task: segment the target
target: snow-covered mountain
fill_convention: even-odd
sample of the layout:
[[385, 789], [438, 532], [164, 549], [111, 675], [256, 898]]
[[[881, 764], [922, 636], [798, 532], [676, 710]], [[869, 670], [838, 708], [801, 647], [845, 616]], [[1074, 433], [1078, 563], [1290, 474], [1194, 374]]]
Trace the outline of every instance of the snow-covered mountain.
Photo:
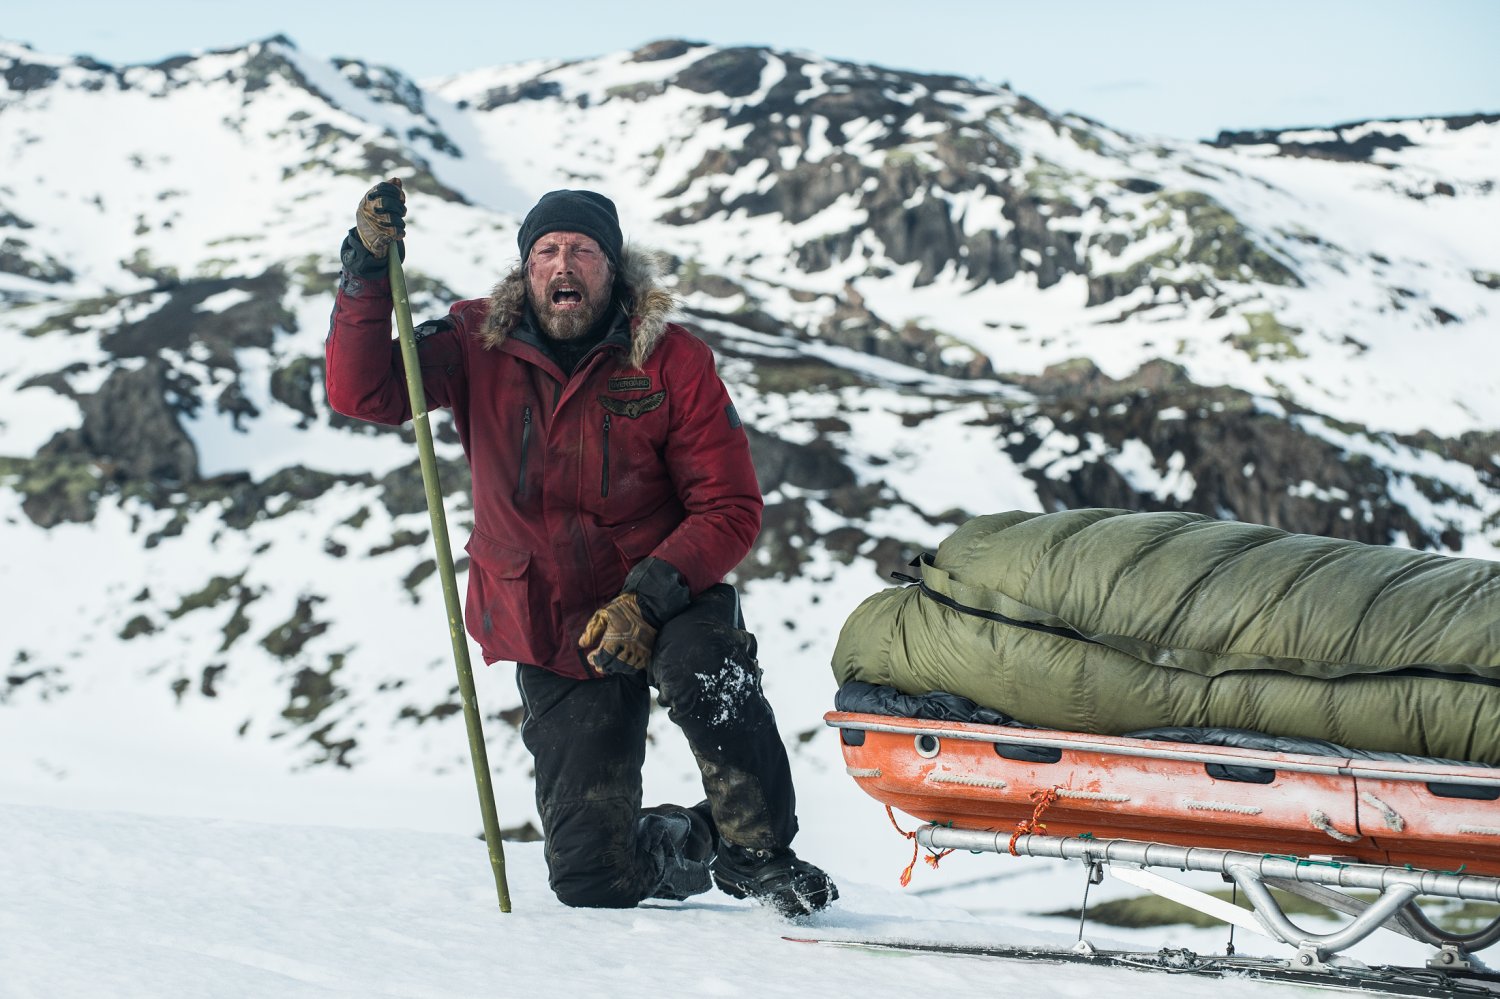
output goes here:
[[[341, 240], [358, 197], [378, 177], [402, 175], [410, 195], [408, 276], [419, 318], [483, 293], [514, 263], [518, 219], [545, 190], [592, 186], [616, 198], [628, 237], [669, 256], [684, 315], [713, 346], [749, 429], [768, 506], [761, 541], [737, 573], [801, 790], [805, 853], [836, 849], [849, 822], [886, 820], [848, 779], [821, 714], [832, 705], [832, 642], [849, 609], [967, 516], [990, 511], [1098, 505], [1195, 510], [1303, 531], [1489, 557], [1500, 551], [1500, 243], [1500, 116], [1361, 123], [1283, 132], [1223, 133], [1211, 144], [1168, 141], [1053, 112], [1003, 86], [838, 62], [815, 55], [666, 41], [581, 62], [511, 65], [418, 84], [385, 67], [312, 57], [279, 37], [234, 50], [122, 68], [0, 44], [0, 666], [0, 799], [472, 831], [478, 825], [412, 437], [331, 414], [322, 391], [322, 350]], [[503, 821], [521, 836], [535, 823], [510, 674], [497, 668], [479, 672]], [[649, 793], [695, 799], [693, 762], [662, 716]], [[466, 538], [468, 480], [454, 434], [438, 422], [455, 548]]]

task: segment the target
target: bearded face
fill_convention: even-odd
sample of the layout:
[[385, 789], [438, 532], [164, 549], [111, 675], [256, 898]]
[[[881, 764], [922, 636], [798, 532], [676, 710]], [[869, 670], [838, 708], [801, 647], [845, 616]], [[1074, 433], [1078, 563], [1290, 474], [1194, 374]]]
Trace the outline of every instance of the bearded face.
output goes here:
[[533, 245], [526, 262], [526, 279], [529, 301], [545, 332], [556, 339], [569, 340], [584, 336], [609, 306], [613, 274], [607, 257], [593, 238], [578, 233], [557, 232], [545, 234]]

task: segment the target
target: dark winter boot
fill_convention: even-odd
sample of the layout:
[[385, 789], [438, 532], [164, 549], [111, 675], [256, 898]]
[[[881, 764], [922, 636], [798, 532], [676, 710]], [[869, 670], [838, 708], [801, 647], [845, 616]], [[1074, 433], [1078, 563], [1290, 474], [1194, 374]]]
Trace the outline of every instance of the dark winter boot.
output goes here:
[[712, 863], [715, 857], [717, 837], [705, 803], [692, 809], [670, 804], [645, 809], [638, 821], [638, 837], [645, 852], [660, 871], [660, 880], [651, 897], [674, 900], [682, 900], [712, 888]]
[[736, 898], [750, 898], [774, 908], [787, 919], [796, 919], [823, 909], [839, 896], [836, 887], [824, 871], [798, 858], [791, 849], [751, 850], [721, 841], [713, 867], [713, 879], [721, 890]]

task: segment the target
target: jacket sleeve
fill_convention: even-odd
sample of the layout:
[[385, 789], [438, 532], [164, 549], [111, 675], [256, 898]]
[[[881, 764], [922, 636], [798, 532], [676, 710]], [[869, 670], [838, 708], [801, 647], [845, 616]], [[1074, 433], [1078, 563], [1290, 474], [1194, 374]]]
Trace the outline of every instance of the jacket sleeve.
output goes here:
[[760, 529], [763, 502], [750, 454], [748, 438], [723, 383], [715, 371], [712, 352], [707, 345], [683, 332], [673, 338], [684, 356], [663, 367], [671, 372], [668, 394], [673, 409], [663, 458], [687, 516], [683, 521], [651, 554], [680, 572], [693, 596], [720, 581], [748, 554]]
[[[347, 252], [341, 274], [325, 348], [325, 383], [330, 406], [340, 414], [377, 423], [399, 425], [412, 417], [399, 341], [392, 337], [392, 297], [388, 276], [353, 273]], [[449, 406], [463, 393], [466, 374], [462, 344], [463, 320], [459, 302], [446, 318], [423, 324], [416, 329], [423, 382], [430, 408]]]

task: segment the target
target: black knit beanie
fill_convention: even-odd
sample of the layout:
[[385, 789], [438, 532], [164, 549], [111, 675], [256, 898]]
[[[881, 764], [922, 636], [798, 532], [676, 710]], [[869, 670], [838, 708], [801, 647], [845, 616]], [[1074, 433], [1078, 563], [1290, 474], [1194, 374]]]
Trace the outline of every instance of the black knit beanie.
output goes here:
[[554, 232], [576, 232], [590, 237], [596, 241], [608, 258], [611, 265], [618, 269], [623, 240], [614, 203], [608, 198], [595, 192], [582, 190], [557, 190], [545, 194], [526, 216], [518, 233], [518, 243], [523, 263], [527, 259], [534, 243], [543, 235]]

